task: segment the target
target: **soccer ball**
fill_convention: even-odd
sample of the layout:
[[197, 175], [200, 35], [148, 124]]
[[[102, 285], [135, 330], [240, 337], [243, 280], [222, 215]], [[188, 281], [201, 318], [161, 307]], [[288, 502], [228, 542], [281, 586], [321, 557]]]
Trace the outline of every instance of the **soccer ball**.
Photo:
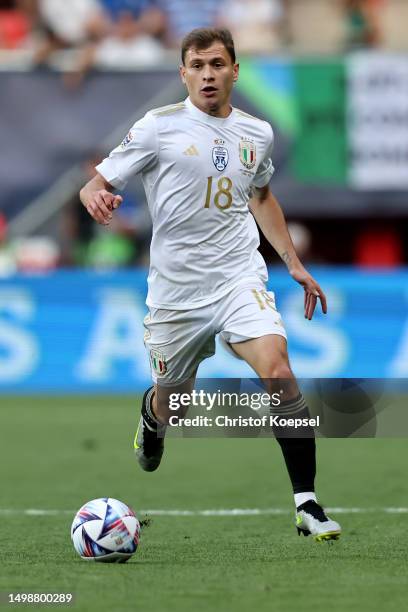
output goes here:
[[91, 501], [82, 506], [74, 518], [71, 529], [71, 538], [75, 549], [82, 559], [103, 562], [126, 562], [136, 551], [138, 546], [140, 533], [140, 524], [133, 510], [123, 503], [113, 498], [99, 498]]

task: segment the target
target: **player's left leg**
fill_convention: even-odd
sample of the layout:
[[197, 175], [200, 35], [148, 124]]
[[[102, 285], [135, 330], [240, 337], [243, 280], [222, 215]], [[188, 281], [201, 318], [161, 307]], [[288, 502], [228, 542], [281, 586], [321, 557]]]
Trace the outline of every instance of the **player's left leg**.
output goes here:
[[[298, 533], [306, 535], [312, 534], [317, 541], [324, 540], [337, 539], [342, 531], [339, 524], [329, 519], [317, 502], [314, 483], [316, 472], [316, 451], [313, 427], [306, 426], [295, 429], [285, 428], [274, 428], [275, 436], [281, 448], [292, 484], [297, 511], [296, 522]], [[278, 416], [304, 419], [310, 416], [304, 399], [299, 390], [289, 363], [285, 338], [280, 335], [269, 334], [261, 337], [231, 344], [232, 349], [252, 367], [267, 387], [269, 393], [280, 393], [281, 399], [280, 405], [273, 409], [273, 414]]]

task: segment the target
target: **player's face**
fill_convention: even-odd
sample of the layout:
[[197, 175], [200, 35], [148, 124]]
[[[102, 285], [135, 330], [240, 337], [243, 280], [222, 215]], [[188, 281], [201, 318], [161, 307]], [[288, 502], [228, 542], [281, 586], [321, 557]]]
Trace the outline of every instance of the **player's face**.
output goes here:
[[238, 79], [239, 64], [233, 64], [230, 55], [222, 43], [214, 42], [209, 48], [200, 50], [192, 48], [188, 49], [185, 56], [185, 65], [180, 66], [180, 75], [187, 88], [192, 103], [205, 113], [220, 117], [227, 117], [230, 113], [230, 100], [233, 84]]

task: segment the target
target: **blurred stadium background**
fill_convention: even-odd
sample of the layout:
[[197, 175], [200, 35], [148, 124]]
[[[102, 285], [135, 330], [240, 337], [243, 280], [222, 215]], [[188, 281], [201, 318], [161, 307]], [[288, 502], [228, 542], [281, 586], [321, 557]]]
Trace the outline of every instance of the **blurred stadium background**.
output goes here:
[[[272, 188], [285, 211], [297, 249], [307, 265], [312, 266], [329, 296], [329, 316], [310, 325], [302, 319], [302, 292], [289, 280], [273, 251], [262, 241], [262, 251], [271, 266], [270, 282], [288, 330], [293, 366], [299, 376], [404, 377], [408, 372], [407, 280], [408, 148], [408, 3], [404, 0], [79, 0], [0, 0], [0, 374], [0, 392], [138, 392], [147, 385], [149, 374], [142, 341], [146, 268], [149, 256], [150, 221], [139, 179], [134, 181], [125, 192], [125, 202], [110, 229], [97, 227], [80, 206], [77, 190], [90, 175], [96, 162], [121, 140], [131, 124], [148, 109], [169, 104], [186, 96], [177, 75], [179, 41], [192, 27], [210, 24], [227, 25], [233, 32], [241, 65], [241, 74], [233, 104], [271, 121], [276, 135]], [[200, 376], [240, 376], [250, 372], [221, 352], [202, 366]]]

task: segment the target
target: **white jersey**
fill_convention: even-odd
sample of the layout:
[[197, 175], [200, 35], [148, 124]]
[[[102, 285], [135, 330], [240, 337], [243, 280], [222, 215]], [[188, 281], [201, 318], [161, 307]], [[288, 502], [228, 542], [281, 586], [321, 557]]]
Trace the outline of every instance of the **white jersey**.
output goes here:
[[188, 99], [184, 102], [150, 111], [134, 125], [122, 143], [96, 169], [114, 188], [123, 189], [131, 176], [141, 173], [153, 225], [148, 283], [147, 306], [175, 310], [184, 310], [201, 307], [218, 299], [240, 284], [255, 278], [267, 282], [266, 264], [258, 251], [259, 234], [248, 205], [252, 186], [261, 187], [267, 185], [274, 171], [271, 159], [273, 132], [269, 124], [234, 108], [228, 118], [217, 118], [201, 111]]

